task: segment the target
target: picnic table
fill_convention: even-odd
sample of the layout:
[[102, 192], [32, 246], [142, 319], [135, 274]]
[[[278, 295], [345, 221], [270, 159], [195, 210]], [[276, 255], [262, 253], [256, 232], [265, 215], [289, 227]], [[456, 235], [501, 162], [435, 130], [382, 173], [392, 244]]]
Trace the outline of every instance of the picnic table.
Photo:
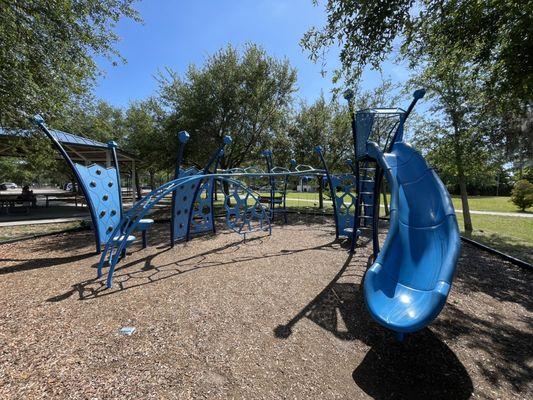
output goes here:
[[[22, 192], [15, 190], [0, 191], [0, 212], [5, 211], [7, 215], [11, 215], [15, 209], [15, 208], [20, 206], [25, 214], [29, 214], [30, 212], [32, 201], [29, 199], [21, 199]], [[34, 189], [33, 193], [36, 198], [40, 197], [45, 199], [45, 207], [49, 208], [50, 202], [57, 201], [64, 201], [68, 199], [74, 199], [76, 208], [78, 205], [78, 196], [82, 200], [84, 196], [80, 196], [75, 192], [68, 191], [57, 189]]]
[[8, 215], [10, 215], [12, 210], [19, 205], [22, 207], [25, 214], [29, 214], [31, 204], [31, 200], [24, 200], [20, 199], [21, 193], [5, 193], [0, 195], [0, 211], [5, 210]]

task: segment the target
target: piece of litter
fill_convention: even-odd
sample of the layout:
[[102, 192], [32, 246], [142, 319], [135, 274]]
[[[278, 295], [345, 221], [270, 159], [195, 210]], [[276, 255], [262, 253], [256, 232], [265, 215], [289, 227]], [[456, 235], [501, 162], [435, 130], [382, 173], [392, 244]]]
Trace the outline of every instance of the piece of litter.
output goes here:
[[127, 335], [129, 336], [133, 334], [136, 330], [136, 328], [134, 327], [124, 327], [119, 330], [119, 333], [123, 335]]

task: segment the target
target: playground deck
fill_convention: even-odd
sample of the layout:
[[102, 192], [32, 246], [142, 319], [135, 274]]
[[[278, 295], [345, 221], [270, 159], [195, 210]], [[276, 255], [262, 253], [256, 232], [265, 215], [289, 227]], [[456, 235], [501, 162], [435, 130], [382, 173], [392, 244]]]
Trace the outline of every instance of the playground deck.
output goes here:
[[[114, 289], [105, 290], [103, 284], [94, 280], [98, 258], [94, 253], [94, 237], [87, 231], [58, 235], [0, 246], [0, 398], [11, 399], [42, 397], [67, 398], [398, 398], [464, 399], [474, 395], [483, 398], [532, 398], [533, 310], [531, 273], [464, 244], [452, 293], [442, 313], [430, 327], [408, 337], [403, 345], [395, 341], [393, 334], [372, 322], [364, 307], [360, 284], [372, 245], [360, 246], [352, 258], [334, 239], [332, 220], [296, 220], [294, 215], [289, 226], [275, 226], [273, 234], [242, 242], [239, 236], [225, 231], [168, 248], [168, 225], [156, 224], [150, 235], [151, 247], [141, 251], [139, 245], [116, 269]], [[118, 330], [129, 325], [138, 329], [132, 336], [120, 336]]]

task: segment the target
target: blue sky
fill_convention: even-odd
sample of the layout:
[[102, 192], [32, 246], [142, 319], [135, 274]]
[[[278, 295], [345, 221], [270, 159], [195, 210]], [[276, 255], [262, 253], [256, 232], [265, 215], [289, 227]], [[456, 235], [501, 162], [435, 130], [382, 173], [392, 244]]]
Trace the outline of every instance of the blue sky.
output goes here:
[[[310, 102], [319, 97], [322, 90], [327, 96], [332, 86], [330, 76], [321, 77], [321, 65], [312, 63], [298, 43], [304, 34], [311, 26], [322, 26], [325, 20], [325, 14], [322, 6], [314, 7], [311, 0], [200, 0], [196, 1], [174, 0], [146, 0], [137, 4], [136, 8], [144, 20], [144, 25], [123, 19], [115, 30], [122, 40], [116, 45], [120, 53], [127, 59], [127, 63], [113, 67], [108, 59], [100, 58], [96, 61], [105, 75], [99, 79], [95, 95], [116, 106], [126, 107], [130, 101], [143, 99], [154, 93], [157, 87], [154, 75], [168, 67], [183, 75], [190, 63], [202, 65], [207, 56], [230, 44], [240, 48], [248, 42], [256, 43], [264, 47], [268, 53], [278, 58], [287, 58], [298, 71], [298, 91], [295, 96]], [[386, 62], [383, 68], [383, 75], [397, 82], [407, 79], [407, 72], [405, 68]], [[380, 79], [380, 73], [369, 71], [364, 75], [363, 88], [367, 89], [376, 86]], [[331, 51], [327, 60], [327, 70], [333, 70], [338, 64], [336, 51]]]

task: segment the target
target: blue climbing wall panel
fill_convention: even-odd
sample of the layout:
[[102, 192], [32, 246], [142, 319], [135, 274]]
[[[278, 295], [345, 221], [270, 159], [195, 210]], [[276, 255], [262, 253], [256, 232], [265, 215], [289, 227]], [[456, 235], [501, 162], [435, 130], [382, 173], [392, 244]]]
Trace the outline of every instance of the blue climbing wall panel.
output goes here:
[[194, 234], [212, 231], [213, 227], [212, 213], [212, 186], [215, 181], [211, 178], [200, 182], [200, 188], [198, 192], [192, 208], [193, 212], [191, 223], [191, 233]]
[[352, 234], [345, 231], [347, 227], [353, 229], [354, 225], [354, 217], [356, 202], [356, 180], [354, 175], [350, 174], [345, 174], [343, 175], [335, 175], [331, 176], [332, 190], [336, 207], [336, 220], [338, 225], [339, 235], [348, 236]]
[[94, 228], [98, 230], [99, 234], [100, 243], [104, 244], [109, 240], [112, 233], [115, 228], [119, 223], [121, 218], [121, 207], [119, 193], [119, 188], [117, 182], [117, 172], [115, 168], [107, 168], [97, 164], [92, 165], [87, 167], [76, 163], [74, 165], [89, 198], [87, 200], [91, 203], [95, 218], [94, 219], [96, 225]]
[[[205, 181], [197, 181], [179, 186], [176, 192], [173, 207], [174, 241], [178, 240], [185, 239], [187, 234], [187, 226], [189, 219], [189, 215], [192, 207], [191, 234], [195, 234], [213, 230], [211, 203], [212, 194], [211, 187], [213, 183], [213, 179], [209, 179]], [[200, 174], [202, 173], [197, 168], [193, 167], [179, 173], [179, 178]], [[199, 184], [201, 185], [194, 202], [192, 200], [197, 190]]]

